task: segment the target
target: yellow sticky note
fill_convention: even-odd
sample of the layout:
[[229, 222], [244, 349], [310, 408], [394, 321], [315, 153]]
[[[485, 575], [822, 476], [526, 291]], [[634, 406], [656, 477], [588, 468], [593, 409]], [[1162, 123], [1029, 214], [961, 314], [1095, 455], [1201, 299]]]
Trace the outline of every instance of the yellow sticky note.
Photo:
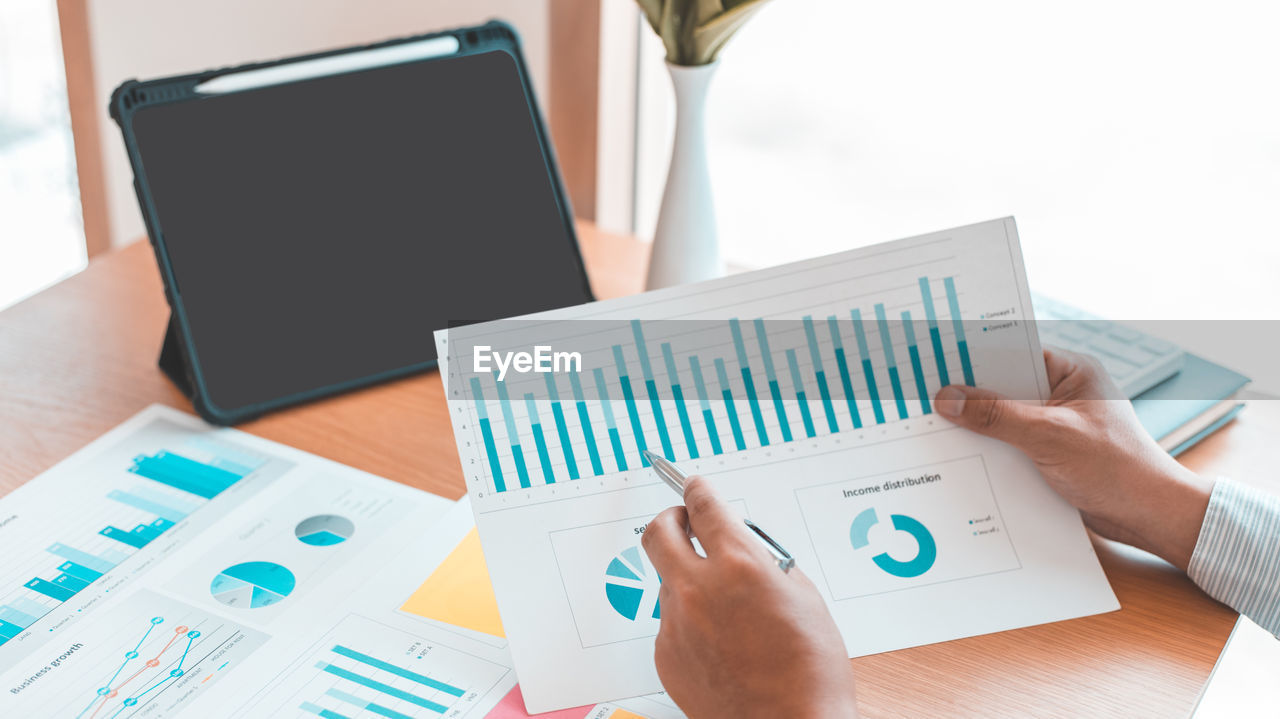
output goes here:
[[608, 717], [608, 719], [646, 719], [645, 717], [623, 709], [615, 709]]
[[415, 591], [401, 607], [401, 611], [499, 637], [505, 637], [494, 593], [485, 562], [477, 530], [473, 528], [429, 578]]

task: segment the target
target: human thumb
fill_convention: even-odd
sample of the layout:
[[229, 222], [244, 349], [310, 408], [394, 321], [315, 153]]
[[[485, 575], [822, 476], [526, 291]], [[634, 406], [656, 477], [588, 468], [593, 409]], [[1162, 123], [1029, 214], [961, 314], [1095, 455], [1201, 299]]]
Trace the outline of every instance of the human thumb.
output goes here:
[[1036, 437], [1040, 425], [1038, 421], [1042, 408], [1020, 403], [992, 391], [965, 386], [950, 385], [941, 389], [935, 397], [935, 406], [938, 413], [952, 422], [975, 432], [1001, 440], [1023, 448]]

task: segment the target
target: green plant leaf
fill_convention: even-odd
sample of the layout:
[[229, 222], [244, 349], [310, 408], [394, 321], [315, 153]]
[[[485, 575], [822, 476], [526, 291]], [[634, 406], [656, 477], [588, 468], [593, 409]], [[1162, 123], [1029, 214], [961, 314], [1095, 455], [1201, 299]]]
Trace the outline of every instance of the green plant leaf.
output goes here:
[[718, 16], [701, 25], [694, 33], [695, 54], [702, 65], [713, 62], [728, 41], [768, 0], [740, 0], [737, 4]]
[[726, 9], [723, 0], [694, 0], [695, 8], [695, 25], [700, 26], [723, 13]]
[[650, 26], [663, 42], [667, 61], [673, 64], [689, 66], [708, 64], [714, 61], [733, 34], [769, 0], [636, 0]]
[[651, 28], [655, 33], [661, 35], [660, 29], [660, 21], [663, 11], [663, 0], [636, 0], [637, 4], [640, 8]]

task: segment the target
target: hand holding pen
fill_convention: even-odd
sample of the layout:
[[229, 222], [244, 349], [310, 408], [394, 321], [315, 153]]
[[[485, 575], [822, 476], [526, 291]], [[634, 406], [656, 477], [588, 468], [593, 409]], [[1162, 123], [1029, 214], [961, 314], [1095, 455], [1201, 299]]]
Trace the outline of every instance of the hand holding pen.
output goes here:
[[[778, 559], [706, 480], [693, 476], [683, 483], [684, 505], [665, 510], [650, 522], [641, 542], [662, 581], [659, 597], [661, 622], [655, 646], [655, 662], [663, 686], [689, 717], [754, 716], [767, 706], [775, 717], [856, 717], [853, 676], [842, 637], [815, 586], [798, 567], [789, 572], [776, 569]], [[689, 532], [697, 537], [706, 557], [696, 552]]]
[[[649, 462], [659, 477], [674, 491], [683, 498], [688, 477], [672, 463], [661, 456], [649, 450], [643, 450], [643, 455]], [[744, 518], [743, 522], [756, 536], [771, 554], [779, 567], [785, 572], [795, 566], [795, 560], [791, 554], [761, 528], [749, 519]]]

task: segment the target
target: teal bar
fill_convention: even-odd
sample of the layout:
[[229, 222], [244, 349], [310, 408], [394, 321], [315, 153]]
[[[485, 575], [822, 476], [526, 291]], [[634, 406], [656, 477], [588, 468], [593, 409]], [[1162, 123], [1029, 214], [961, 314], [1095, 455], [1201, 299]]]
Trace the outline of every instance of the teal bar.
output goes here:
[[673, 448], [665, 421], [659, 394], [656, 387], [656, 381], [651, 368], [641, 325], [638, 320], [632, 320], [631, 325], [639, 356], [646, 388], [664, 456], [669, 460], [675, 460]]
[[879, 390], [875, 379], [860, 311], [854, 308], [851, 313], [855, 335], [870, 399], [877, 424], [883, 424], [885, 419], [879, 396]]
[[67, 561], [58, 566], [58, 571], [74, 576], [88, 582], [94, 581], [102, 576], [102, 573], [71, 561]]
[[832, 338], [837, 366], [848, 409], [849, 409], [855, 429], [861, 428], [862, 424], [859, 411], [857, 407], [851, 379], [836, 316], [832, 315], [827, 318], [828, 327]]
[[[178, 497], [171, 493], [160, 489], [149, 482], [136, 485], [129, 489], [128, 493], [149, 502], [158, 504], [169, 508], [185, 517], [203, 505], [203, 501], [190, 498], [186, 499]], [[167, 516], [175, 522], [180, 521]]]
[[409, 715], [402, 713], [335, 688], [331, 688], [325, 691], [326, 695], [347, 703], [374, 714], [392, 719], [414, 719]]
[[66, 573], [63, 573], [54, 578], [53, 583], [70, 591], [76, 593], [89, 586], [90, 582]]
[[94, 570], [104, 574], [115, 566], [114, 562], [99, 556], [94, 555], [67, 546], [60, 543], [54, 543], [46, 550], [50, 553]]
[[834, 433], [839, 431], [838, 423], [832, 402], [816, 335], [814, 324], [811, 316], [803, 316], [803, 324], [814, 370], [819, 393], [830, 432]]
[[921, 276], [918, 281], [925, 310], [929, 332], [941, 386], [949, 385], [950, 381], [932, 294], [929, 279]]
[[504, 381], [498, 381], [496, 371], [494, 375], [496, 388], [517, 472], [519, 483], [522, 488], [529, 488], [531, 484], [523, 454], [516, 422]]
[[27, 588], [37, 592], [60, 602], [65, 602], [74, 596], [75, 592], [41, 578], [33, 578], [23, 585]]
[[795, 350], [788, 348], [785, 352], [793, 383], [795, 387], [803, 424], [807, 437], [811, 438], [815, 437], [816, 432], [809, 408], [806, 394], [803, 389], [803, 383], [798, 364]]
[[196, 461], [183, 456], [166, 451], [162, 451], [151, 457], [143, 457], [134, 461], [138, 473], [161, 482], [169, 483], [175, 481], [181, 484], [180, 488], [206, 498], [211, 498], [222, 492], [241, 479], [243, 475]]
[[785, 409], [782, 400], [780, 388], [776, 375], [763, 320], [757, 317], [753, 323], [757, 337], [758, 345], [761, 351], [771, 395], [776, 414], [779, 421], [783, 441], [788, 442], [792, 440], [792, 435]]
[[580, 424], [587, 448], [590, 461], [594, 475], [598, 476], [604, 473], [598, 448], [596, 442], [593, 429], [581, 384], [577, 371], [569, 373], [571, 388], [574, 396]]
[[877, 303], [874, 308], [879, 328], [879, 332], [883, 347], [891, 385], [900, 419], [905, 419], [909, 416], [893, 349], [893, 344], [885, 311], [883, 304]]
[[[750, 368], [748, 358], [742, 336], [739, 320], [733, 317], [729, 322], [743, 381], [748, 403], [761, 445], [767, 446], [769, 441]], [[722, 382], [722, 386], [728, 391], [728, 384]]]
[[958, 298], [953, 277], [945, 277], [944, 284], [956, 338], [965, 384], [971, 386], [976, 386], [963, 325]]
[[207, 477], [197, 474], [184, 472], [175, 463], [167, 461], [162, 457], [166, 454], [162, 452], [156, 456], [152, 457], [141, 456], [134, 459], [134, 464], [128, 471], [206, 499], [212, 499], [226, 487], [221, 483], [211, 482]]
[[700, 360], [697, 355], [690, 355], [688, 359], [691, 374], [694, 380], [695, 389], [698, 396], [699, 405], [701, 410], [707, 410], [711, 408], [710, 400], [707, 391], [701, 367]]
[[147, 524], [139, 524], [132, 529], [131, 533], [141, 538], [148, 543], [159, 537], [163, 530], [159, 529], [158, 527]]
[[300, 709], [316, 715], [324, 719], [351, 719], [350, 717], [328, 709], [323, 708], [309, 702], [304, 702], [299, 705]]
[[597, 390], [601, 403], [606, 422], [607, 431], [614, 454], [618, 471], [627, 471], [627, 464], [619, 433], [617, 427], [606, 383], [602, 371], [598, 368], [592, 370]]
[[613, 345], [612, 349], [619, 374], [619, 379], [624, 401], [640, 457], [641, 465], [645, 467], [649, 466], [648, 460], [644, 458], [644, 451], [648, 448], [640, 420], [625, 361], [620, 345]]
[[153, 514], [175, 523], [186, 517], [186, 513], [174, 507], [162, 504], [131, 493], [118, 490], [110, 490], [106, 496], [110, 499]]
[[713, 362], [721, 389], [723, 399], [735, 444], [738, 450], [746, 449], [745, 440], [734, 402], [724, 360], [716, 357]]
[[666, 368], [670, 379], [674, 399], [690, 458], [700, 458], [680, 383], [677, 367], [674, 359], [670, 343], [662, 343], [661, 348]]
[[496, 492], [506, 492], [506, 487], [486, 406], [481, 386], [478, 378], [471, 377], [470, 385], [488, 461]]
[[646, 381], [650, 380], [654, 380], [654, 376], [649, 359], [645, 340], [640, 321], [633, 319], [630, 323], [633, 334], [642, 371], [642, 376]]
[[21, 633], [26, 628], [1, 619], [0, 620], [0, 644]]
[[526, 393], [524, 397], [531, 424], [532, 433], [546, 484], [555, 484], [555, 478], [540, 420], [537, 411], [535, 399], [533, 393]]
[[529, 488], [531, 483], [521, 444], [513, 444], [511, 447], [513, 454], [513, 460], [516, 467], [519, 482], [522, 488]]
[[564, 417], [557, 387], [552, 373], [545, 373], [544, 377], [551, 402], [553, 416], [569, 474], [571, 480], [579, 479], [579, 473]]
[[51, 608], [24, 596], [20, 596], [12, 599], [9, 604], [10, 607], [20, 612], [37, 618], [42, 617], [46, 614], [51, 611]]
[[[162, 450], [157, 456], [161, 460], [170, 464], [177, 470], [187, 472], [205, 477], [213, 484], [220, 484], [225, 488], [233, 484], [244, 476], [241, 472], [222, 468], [191, 459], [182, 455]], [[233, 463], [232, 466], [238, 466]]]
[[917, 390], [923, 414], [931, 414], [931, 408], [920, 356], [916, 342], [916, 338], [909, 311], [903, 311], [901, 315], [904, 326], [904, 332], [907, 340], [910, 359], [915, 377]]
[[316, 666], [321, 670], [347, 680], [378, 691], [388, 695], [411, 703], [438, 713], [444, 713], [448, 707], [392, 686], [327, 663], [321, 662]]
[[705, 426], [707, 430], [713, 453], [717, 455], [722, 454], [722, 448], [704, 380], [698, 357], [690, 354], [689, 359], [690, 369], [695, 381], [695, 388], [699, 396], [700, 405]]
[[664, 456], [670, 460], [675, 460], [673, 448], [667, 427], [655, 381], [651, 380], [645, 380], [646, 388], [650, 400], [651, 410], [654, 414], [655, 422]]
[[336, 654], [347, 657], [376, 668], [412, 681], [435, 690], [440, 691], [455, 697], [461, 697], [467, 692], [463, 689], [381, 660], [341, 645], [335, 645], [332, 650]]
[[131, 546], [138, 549], [143, 548], [150, 540], [136, 534], [122, 530], [113, 526], [108, 526], [99, 531], [100, 535], [104, 536]]
[[[4, 605], [0, 607], [0, 620], [3, 620], [21, 628], [25, 628], [36, 622], [39, 617], [30, 615], [20, 611], [10, 606]], [[41, 612], [42, 617], [44, 612]]]
[[213, 463], [217, 466], [246, 475], [267, 463], [268, 458], [257, 454], [251, 451], [221, 443], [203, 436], [197, 435], [187, 440], [187, 444], [193, 447], [202, 449], [214, 456]]
[[505, 480], [503, 476], [489, 418], [480, 418], [479, 423], [493, 479], [496, 492], [506, 492]]

